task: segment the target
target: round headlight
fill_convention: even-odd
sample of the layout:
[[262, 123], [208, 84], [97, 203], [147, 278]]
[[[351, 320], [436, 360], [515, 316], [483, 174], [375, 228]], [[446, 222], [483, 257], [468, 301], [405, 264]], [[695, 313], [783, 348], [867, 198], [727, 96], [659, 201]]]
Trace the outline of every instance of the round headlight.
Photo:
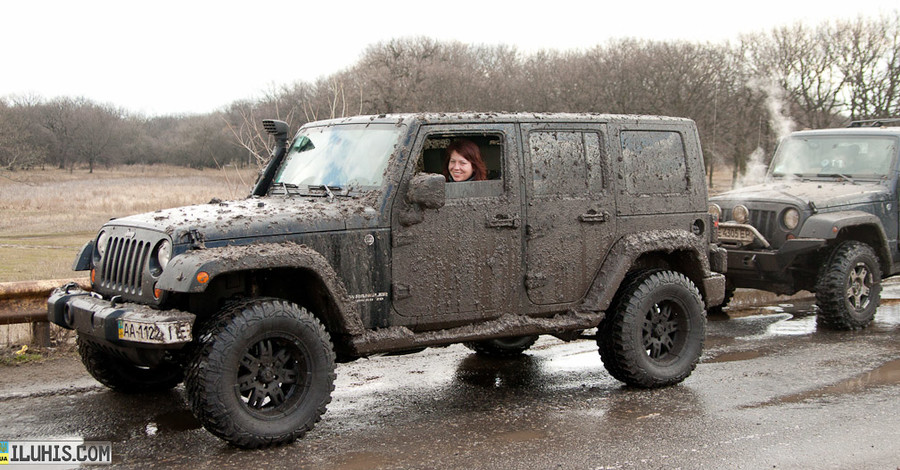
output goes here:
[[716, 204], [710, 204], [708, 208], [708, 212], [712, 215], [718, 220], [721, 220], [721, 207]]
[[783, 212], [782, 219], [783, 225], [789, 230], [795, 229], [799, 224], [800, 215], [798, 210], [794, 208], [790, 208]]
[[172, 246], [171, 242], [167, 240], [163, 240], [157, 247], [156, 252], [156, 258], [160, 271], [164, 269], [169, 262], [171, 258], [172, 252]]
[[109, 235], [106, 231], [101, 231], [97, 238], [95, 245], [95, 252], [96, 254], [95, 259], [98, 260], [102, 259], [106, 252], [108, 247]]
[[743, 224], [747, 222], [749, 217], [749, 210], [743, 205], [736, 205], [732, 210], [732, 219], [736, 222]]

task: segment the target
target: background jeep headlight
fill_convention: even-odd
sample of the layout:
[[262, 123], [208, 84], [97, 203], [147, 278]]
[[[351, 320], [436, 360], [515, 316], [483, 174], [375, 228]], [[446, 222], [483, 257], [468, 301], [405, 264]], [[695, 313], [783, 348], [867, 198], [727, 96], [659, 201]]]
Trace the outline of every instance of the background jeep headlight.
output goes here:
[[98, 262], [103, 259], [106, 252], [109, 239], [109, 234], [105, 231], [101, 231], [97, 238], [95, 246], [95, 252], [94, 261]]
[[732, 210], [732, 219], [736, 222], [743, 224], [747, 222], [749, 217], [749, 211], [746, 206], [742, 205], [736, 205]]
[[155, 275], [159, 275], [170, 261], [172, 254], [172, 243], [168, 240], [162, 240], [155, 248], [151, 260], [151, 270]]
[[708, 213], [709, 213], [715, 216], [716, 220], [721, 220], [721, 207], [716, 204], [710, 204], [708, 208]]
[[800, 215], [798, 210], [794, 208], [789, 208], [783, 213], [782, 218], [783, 225], [789, 230], [793, 230], [798, 226], [799, 222]]

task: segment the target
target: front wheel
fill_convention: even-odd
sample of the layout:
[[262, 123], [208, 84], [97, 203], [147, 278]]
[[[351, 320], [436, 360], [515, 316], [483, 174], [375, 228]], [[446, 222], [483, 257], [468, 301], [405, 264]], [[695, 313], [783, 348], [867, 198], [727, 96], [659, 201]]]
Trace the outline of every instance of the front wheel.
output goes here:
[[661, 270], [643, 272], [629, 279], [616, 297], [607, 317], [600, 326], [598, 340], [601, 358], [606, 368], [612, 376], [632, 386], [653, 388], [677, 384], [689, 376], [699, 360], [705, 335], [706, 320], [702, 301], [698, 290], [688, 278], [678, 272]]
[[335, 356], [330, 338], [323, 326], [312, 314], [296, 305], [276, 299], [258, 299], [224, 310], [199, 336], [201, 343], [188, 369], [185, 387], [193, 413], [208, 431], [238, 447], [255, 448], [292, 442], [314, 427], [330, 402], [335, 380]]
[[866, 327], [873, 319], [880, 301], [881, 283], [881, 273], [879, 261], [874, 251], [869, 245], [854, 241], [847, 241], [837, 246], [820, 271], [816, 288], [817, 305], [819, 309], [817, 322], [825, 327], [842, 330], [853, 330]]

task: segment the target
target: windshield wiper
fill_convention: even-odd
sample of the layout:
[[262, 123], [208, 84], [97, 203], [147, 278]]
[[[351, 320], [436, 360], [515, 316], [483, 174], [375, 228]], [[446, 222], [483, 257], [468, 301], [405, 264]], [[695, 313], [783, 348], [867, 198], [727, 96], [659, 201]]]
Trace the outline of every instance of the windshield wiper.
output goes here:
[[329, 198], [333, 200], [336, 196], [351, 196], [346, 193], [341, 193], [344, 187], [332, 185], [322, 185], [309, 185], [308, 188], [311, 191], [324, 191]]
[[815, 176], [820, 177], [840, 177], [849, 182], [852, 184], [856, 184], [856, 182], [849, 176], [844, 174], [838, 173], [820, 173]]
[[273, 183], [270, 191], [281, 189], [282, 195], [287, 196], [293, 194], [300, 194], [298, 186], [296, 184], [280, 182], [281, 183]]

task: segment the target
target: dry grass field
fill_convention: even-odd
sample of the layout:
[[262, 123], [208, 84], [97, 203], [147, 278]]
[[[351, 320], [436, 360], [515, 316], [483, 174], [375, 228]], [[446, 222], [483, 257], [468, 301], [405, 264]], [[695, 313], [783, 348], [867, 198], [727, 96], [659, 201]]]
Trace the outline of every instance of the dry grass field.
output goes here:
[[80, 247], [95, 235], [98, 228], [111, 218], [160, 209], [207, 202], [212, 198], [231, 199], [246, 197], [256, 177], [256, 169], [197, 170], [179, 167], [153, 165], [149, 166], [126, 166], [110, 169], [95, 169], [94, 173], [77, 169], [73, 172], [55, 169], [8, 172], [0, 172], [0, 282], [81, 277], [84, 273], [71, 272], [71, 265]]
[[[148, 166], [124, 166], [111, 169], [95, 169], [94, 174], [82, 169], [71, 172], [55, 169], [8, 172], [0, 172], [0, 282], [68, 278], [76, 275], [70, 268], [79, 248], [94, 235], [99, 227], [110, 218], [180, 206], [208, 202], [211, 198], [231, 199], [247, 196], [256, 177], [256, 169], [199, 170], [161, 165]], [[719, 166], [715, 171], [711, 194], [729, 189], [731, 185], [731, 169]]]
[[[255, 169], [196, 170], [178, 167], [156, 165], [152, 166], [126, 166], [110, 169], [95, 169], [93, 174], [82, 168], [71, 172], [55, 169], [9, 172], [0, 170], [0, 282], [86, 277], [86, 273], [76, 273], [71, 270], [72, 263], [80, 247], [94, 236], [100, 226], [111, 218], [185, 205], [204, 203], [214, 198], [226, 200], [243, 198], [248, 194], [257, 174]], [[0, 350], [30, 342], [30, 325], [0, 326]], [[716, 168], [710, 194], [718, 193], [731, 188], [731, 168]], [[71, 333], [54, 327], [53, 332], [57, 344], [71, 342]], [[734, 300], [752, 303], [766, 299], [747, 298], [742, 294]]]

